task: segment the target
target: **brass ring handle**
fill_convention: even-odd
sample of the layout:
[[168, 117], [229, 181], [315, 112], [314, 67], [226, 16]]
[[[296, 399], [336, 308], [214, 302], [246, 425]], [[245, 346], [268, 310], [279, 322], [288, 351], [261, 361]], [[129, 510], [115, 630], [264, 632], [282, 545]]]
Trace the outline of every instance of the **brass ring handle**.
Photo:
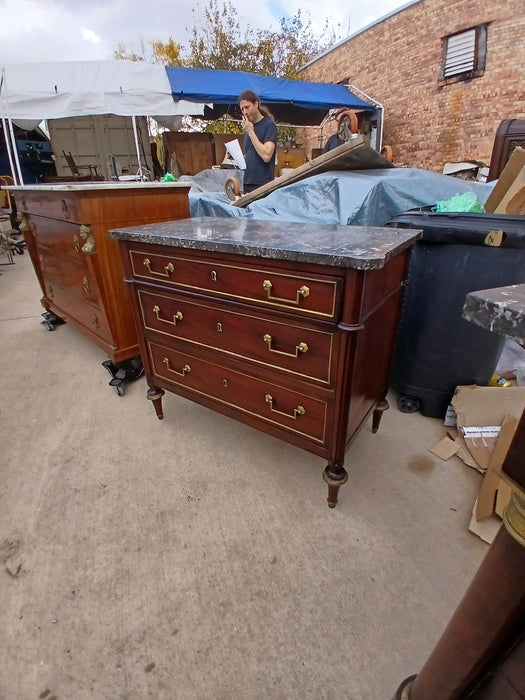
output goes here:
[[160, 317], [160, 309], [158, 305], [153, 306], [153, 312], [155, 313], [157, 320], [174, 325], [177, 325], [177, 320], [181, 321], [183, 318], [182, 312], [178, 311], [173, 315], [173, 321], [168, 320]]
[[186, 373], [190, 373], [191, 371], [191, 367], [187, 364], [186, 363], [182, 369], [182, 372], [179, 372], [171, 368], [169, 359], [166, 357], [162, 359], [164, 364], [165, 363], [167, 370], [180, 376], [184, 377]]
[[92, 314], [90, 318], [92, 324], [97, 330], [99, 327], [99, 320], [96, 314]]
[[288, 299], [271, 296], [271, 291], [273, 286], [270, 280], [263, 280], [263, 288], [267, 293], [267, 297], [269, 300], [282, 302], [297, 305], [300, 303], [300, 299], [309, 296], [310, 290], [308, 286], [304, 285], [299, 288], [296, 292], [296, 300]]
[[90, 285], [89, 280], [86, 275], [85, 277], [84, 275], [82, 282], [83, 288], [86, 293], [88, 293], [90, 290]]
[[299, 357], [299, 353], [306, 353], [309, 349], [307, 344], [305, 342], [301, 342], [295, 346], [295, 353], [290, 353], [272, 348], [271, 346], [273, 339], [271, 335], [265, 334], [263, 337], [264, 342], [267, 343], [269, 351], [278, 354], [290, 357], [297, 358]]
[[265, 394], [265, 400], [269, 405], [271, 411], [295, 420], [298, 415], [304, 415], [306, 412], [305, 408], [300, 405], [293, 409], [293, 415], [288, 414], [278, 410], [273, 407], [273, 403], [274, 399], [270, 394]]
[[164, 268], [164, 272], [156, 272], [151, 269], [151, 262], [148, 258], [144, 258], [143, 264], [147, 267], [149, 273], [153, 275], [157, 275], [163, 277], [169, 278], [174, 271], [174, 267], [171, 262], [167, 264]]

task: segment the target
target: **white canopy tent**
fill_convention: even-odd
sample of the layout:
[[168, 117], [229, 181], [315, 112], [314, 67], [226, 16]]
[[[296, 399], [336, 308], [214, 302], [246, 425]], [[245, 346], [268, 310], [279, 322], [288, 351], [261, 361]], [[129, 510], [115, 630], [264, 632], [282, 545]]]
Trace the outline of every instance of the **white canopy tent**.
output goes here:
[[[17, 173], [21, 185], [23, 180], [14, 137], [13, 121], [27, 129], [31, 124], [34, 128], [44, 119], [107, 114], [132, 117], [140, 176], [142, 172], [135, 118], [148, 115], [163, 125], [173, 124], [174, 118], [184, 115], [203, 115], [204, 105], [173, 99], [171, 86], [164, 66], [130, 61], [80, 61], [75, 62], [54, 62], [31, 64], [11, 64], [1, 68], [0, 87], [0, 114], [5, 135], [9, 134], [11, 145], [8, 152], [12, 172]], [[12, 159], [16, 160], [16, 170]]]

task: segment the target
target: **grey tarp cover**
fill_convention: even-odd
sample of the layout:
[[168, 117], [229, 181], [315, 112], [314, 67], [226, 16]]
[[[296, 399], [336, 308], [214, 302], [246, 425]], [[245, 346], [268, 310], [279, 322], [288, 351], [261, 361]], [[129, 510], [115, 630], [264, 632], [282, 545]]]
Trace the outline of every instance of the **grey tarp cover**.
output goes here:
[[392, 168], [388, 169], [330, 172], [313, 176], [281, 188], [243, 208], [232, 206], [224, 192], [202, 192], [200, 187], [191, 188], [189, 196], [191, 216], [245, 217], [263, 220], [279, 219], [280, 221], [383, 226], [396, 216], [410, 209], [434, 205], [438, 201], [447, 200], [458, 194], [473, 192], [481, 203], [485, 202], [495, 183], [478, 183], [415, 168]]

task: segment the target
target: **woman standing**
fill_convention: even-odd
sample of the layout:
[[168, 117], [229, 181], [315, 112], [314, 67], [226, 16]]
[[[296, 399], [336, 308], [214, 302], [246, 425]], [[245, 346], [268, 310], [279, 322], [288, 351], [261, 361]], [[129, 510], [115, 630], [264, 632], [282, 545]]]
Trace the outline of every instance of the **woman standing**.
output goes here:
[[277, 141], [277, 127], [268, 110], [261, 106], [258, 96], [252, 90], [246, 90], [239, 96], [239, 104], [242, 114], [242, 126], [245, 132], [244, 143], [246, 166], [244, 174], [244, 193], [247, 193], [273, 180], [275, 176], [275, 157]]

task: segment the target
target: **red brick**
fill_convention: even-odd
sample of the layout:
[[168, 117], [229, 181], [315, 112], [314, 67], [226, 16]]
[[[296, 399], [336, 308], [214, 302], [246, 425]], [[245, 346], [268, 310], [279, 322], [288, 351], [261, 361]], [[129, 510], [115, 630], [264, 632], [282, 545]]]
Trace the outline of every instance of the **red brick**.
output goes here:
[[[478, 160], [489, 164], [496, 130], [504, 118], [525, 118], [525, 80], [522, 67], [525, 63], [525, 2], [519, 0], [420, 0], [354, 35], [305, 67], [300, 74], [300, 79], [322, 82], [338, 82], [349, 77], [351, 83], [384, 105], [385, 109], [383, 143], [392, 146], [395, 163], [441, 172], [445, 163], [467, 160]], [[488, 22], [486, 69], [481, 77], [446, 85], [439, 83], [442, 55], [442, 39], [446, 36]], [[303, 141], [307, 152], [323, 143], [334, 130], [333, 123], [323, 129], [321, 139], [317, 129], [305, 129]]]

